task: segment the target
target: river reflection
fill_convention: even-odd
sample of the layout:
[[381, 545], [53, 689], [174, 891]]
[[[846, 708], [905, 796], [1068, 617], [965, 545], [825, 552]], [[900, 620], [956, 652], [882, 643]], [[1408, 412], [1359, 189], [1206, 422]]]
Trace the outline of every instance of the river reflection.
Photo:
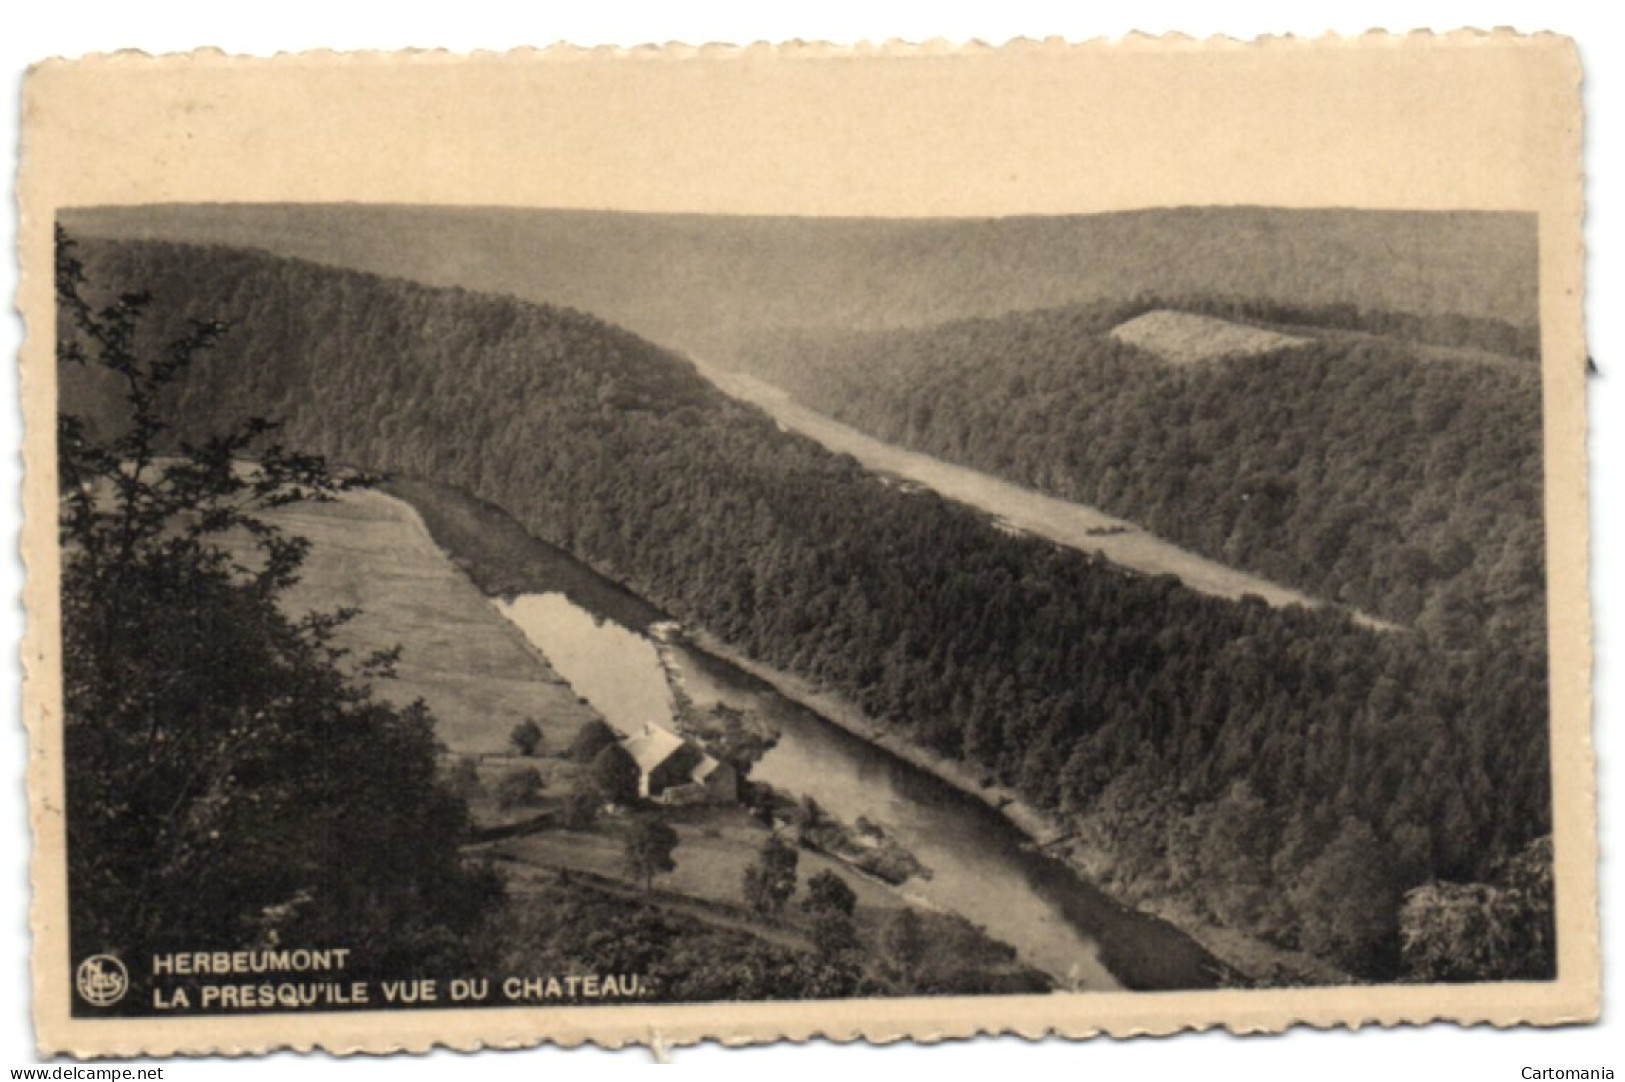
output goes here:
[[674, 712], [674, 700], [654, 644], [643, 635], [587, 611], [561, 593], [523, 594], [509, 601], [496, 600], [497, 610], [514, 623], [579, 695], [587, 700], [613, 728], [628, 736], [639, 731], [647, 721], [669, 726]]

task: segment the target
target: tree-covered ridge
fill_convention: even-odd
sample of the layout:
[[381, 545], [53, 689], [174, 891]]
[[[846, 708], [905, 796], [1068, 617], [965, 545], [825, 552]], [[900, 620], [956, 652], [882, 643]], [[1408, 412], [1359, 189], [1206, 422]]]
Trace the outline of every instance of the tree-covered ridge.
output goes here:
[[508, 208], [293, 204], [224, 204], [89, 208], [64, 212], [64, 222], [79, 235], [251, 247], [357, 270], [577, 307], [667, 346], [719, 363], [749, 362], [739, 347], [756, 332], [791, 325], [883, 330], [1155, 292], [1167, 295], [1228, 293], [1290, 305], [1349, 305], [1422, 317], [1464, 315], [1532, 324], [1537, 316], [1537, 228], [1534, 214], [1249, 207], [1174, 207], [1091, 214], [971, 218], [849, 219], [629, 213]]
[[[1545, 638], [1539, 366], [1526, 360], [1427, 359], [1420, 352], [1506, 350], [1533, 357], [1533, 332], [1491, 320], [1413, 317], [1334, 306], [1298, 306], [1209, 298], [1134, 301], [1022, 313], [919, 330], [867, 334], [806, 332], [761, 337], [751, 355], [752, 369], [820, 410], [886, 440], [962, 463], [1119, 515], [1205, 555], [1424, 631], [1455, 647], [1487, 627]], [[1262, 356], [1223, 358], [1198, 365], [1171, 365], [1110, 335], [1111, 328], [1157, 308], [1196, 312], [1273, 327], [1313, 328], [1308, 343]]]
[[[427, 475], [503, 507], [537, 536], [567, 548], [688, 622], [706, 627], [759, 659], [823, 682], [922, 744], [977, 764], [1043, 807], [1093, 827], [1123, 878], [1145, 892], [1179, 889], [1228, 922], [1329, 956], [1369, 976], [1396, 972], [1401, 893], [1436, 879], [1488, 879], [1500, 862], [1550, 828], [1545, 662], [1542, 650], [1493, 626], [1471, 649], [1444, 653], [1413, 636], [1365, 632], [1340, 615], [1225, 602], [1196, 595], [1171, 580], [1129, 576], [1074, 551], [1000, 534], [976, 514], [925, 493], [905, 494], [714, 391], [677, 357], [579, 313], [238, 252], [157, 244], [87, 246], [102, 278], [148, 284], [176, 324], [202, 312], [234, 315], [244, 329], [191, 369], [176, 404], [187, 427], [252, 404], [286, 417], [289, 444], [359, 466]], [[1203, 859], [1207, 837], [1247, 846], [1245, 862]], [[65, 402], [96, 397], [95, 387], [64, 384]], [[1353, 903], [1362, 917], [1353, 925], [1338, 915]]]

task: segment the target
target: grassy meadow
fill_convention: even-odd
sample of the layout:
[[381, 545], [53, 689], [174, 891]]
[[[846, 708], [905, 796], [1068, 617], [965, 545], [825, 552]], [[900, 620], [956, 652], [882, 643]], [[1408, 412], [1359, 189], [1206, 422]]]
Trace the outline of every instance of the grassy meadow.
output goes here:
[[402, 648], [395, 679], [375, 682], [379, 695], [397, 704], [423, 698], [437, 718], [439, 738], [453, 754], [502, 755], [514, 726], [531, 717], [543, 728], [543, 747], [564, 748], [581, 724], [597, 716], [435, 545], [413, 510], [406, 504], [377, 492], [359, 491], [336, 502], [291, 505], [266, 516], [284, 529], [313, 543], [299, 583], [285, 598], [291, 615], [353, 607], [361, 612], [339, 632], [339, 640], [359, 657], [398, 645]]

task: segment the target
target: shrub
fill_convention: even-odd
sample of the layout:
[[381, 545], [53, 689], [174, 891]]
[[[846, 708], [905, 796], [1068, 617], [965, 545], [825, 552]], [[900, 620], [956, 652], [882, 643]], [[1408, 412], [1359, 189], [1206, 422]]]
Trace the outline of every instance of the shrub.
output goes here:
[[536, 804], [545, 787], [542, 777], [535, 768], [529, 767], [512, 770], [504, 775], [498, 784], [496, 794], [499, 807], [504, 810]]
[[476, 760], [466, 755], [457, 759], [448, 775], [446, 786], [451, 793], [460, 799], [469, 800], [483, 793], [484, 787], [479, 775]]
[[780, 912], [794, 892], [796, 883], [796, 870], [799, 859], [799, 853], [775, 834], [769, 837], [762, 847], [757, 861], [746, 868], [743, 878], [742, 888], [745, 901], [759, 914], [767, 916]]
[[594, 785], [588, 783], [580, 786], [566, 797], [561, 807], [562, 825], [570, 830], [585, 830], [591, 827], [596, 820], [601, 806], [604, 802], [603, 796]]
[[622, 745], [615, 743], [600, 749], [592, 763], [592, 780], [607, 802], [619, 804], [632, 804], [639, 798], [640, 772], [636, 762]]
[[856, 895], [848, 883], [840, 876], [828, 869], [810, 878], [807, 883], [807, 895], [802, 902], [803, 909], [813, 914], [834, 913], [850, 917], [856, 908]]
[[518, 754], [527, 757], [532, 757], [538, 754], [543, 738], [543, 733], [538, 723], [533, 719], [528, 718], [514, 727], [510, 734], [510, 744]]

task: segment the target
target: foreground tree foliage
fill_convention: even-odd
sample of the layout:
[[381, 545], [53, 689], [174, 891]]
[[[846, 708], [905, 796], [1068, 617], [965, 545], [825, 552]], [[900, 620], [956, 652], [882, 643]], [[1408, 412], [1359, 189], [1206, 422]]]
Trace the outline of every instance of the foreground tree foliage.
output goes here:
[[58, 361], [64, 371], [89, 368], [116, 385], [122, 421], [94, 434], [81, 418], [63, 413], [59, 423], [60, 537], [62, 547], [63, 723], [71, 934], [75, 956], [106, 951], [127, 958], [164, 950], [238, 949], [287, 943], [348, 945], [358, 974], [416, 972], [460, 963], [463, 939], [500, 895], [493, 878], [464, 868], [457, 849], [468, 829], [465, 806], [437, 785], [433, 721], [421, 704], [399, 711], [373, 698], [364, 680], [386, 674], [392, 657], [350, 660], [332, 638], [345, 613], [290, 618], [277, 608], [278, 596], [297, 576], [307, 543], [268, 524], [257, 512], [301, 500], [329, 498], [348, 486], [316, 459], [274, 443], [275, 426], [254, 418], [206, 438], [180, 439], [165, 418], [164, 396], [200, 356], [219, 348], [227, 332], [222, 324], [198, 321], [154, 349], [148, 332], [151, 297], [131, 292], [94, 302], [72, 243], [59, 238], [56, 281], [59, 306]]
[[[382, 279], [239, 251], [122, 242], [98, 246], [98, 263], [114, 281], [152, 282], [180, 301], [164, 315], [172, 329], [205, 312], [244, 313], [253, 333], [235, 338], [231, 356], [203, 356], [168, 397], [189, 434], [268, 403], [286, 416], [289, 445], [355, 466], [423, 475], [503, 508], [534, 535], [567, 549], [685, 623], [705, 628], [755, 658], [836, 690], [881, 724], [990, 778], [1078, 828], [1115, 893], [1130, 900], [1176, 895], [1218, 921], [1288, 946], [1305, 947], [1376, 979], [1399, 974], [1398, 911], [1406, 892], [1433, 882], [1490, 882], [1497, 866], [1551, 828], [1544, 638], [1516, 621], [1469, 619], [1463, 636], [1370, 632], [1334, 611], [1278, 610], [1197, 595], [1170, 579], [1130, 576], [1080, 553], [1001, 534], [975, 513], [926, 493], [904, 493], [715, 392], [680, 359], [581, 313]], [[96, 416], [108, 399], [107, 388], [64, 380], [64, 397]], [[1483, 440], [1459, 443], [1457, 477], [1473, 477]], [[1528, 589], [1519, 558], [1510, 562], [1509, 588]], [[1224, 862], [1203, 856], [1205, 840], [1229, 846]], [[1518, 410], [1494, 431], [1524, 432]]]

